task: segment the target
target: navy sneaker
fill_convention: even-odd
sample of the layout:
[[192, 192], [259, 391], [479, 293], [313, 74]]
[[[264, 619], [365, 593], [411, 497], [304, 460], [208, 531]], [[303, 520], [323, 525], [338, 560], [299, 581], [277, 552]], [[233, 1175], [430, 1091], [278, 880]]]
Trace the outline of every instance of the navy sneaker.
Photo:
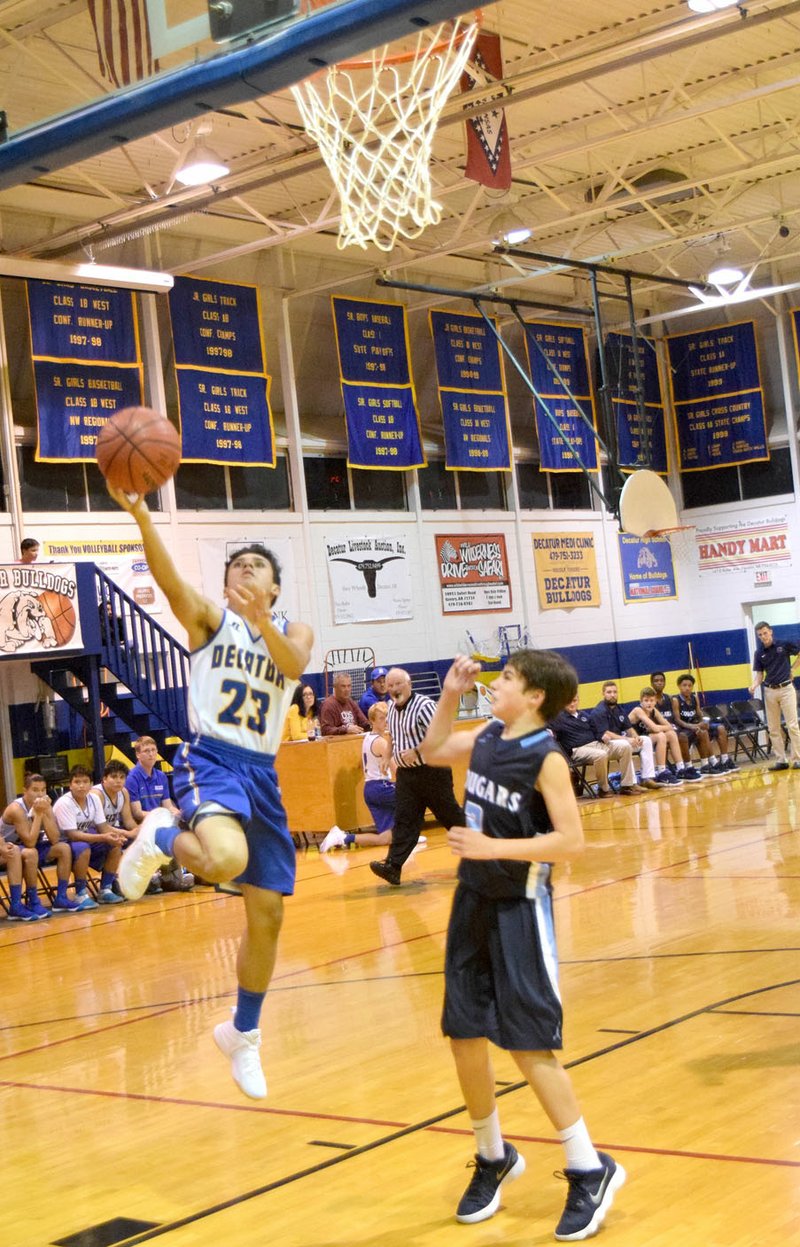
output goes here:
[[504, 1183], [513, 1181], [525, 1171], [526, 1164], [524, 1159], [511, 1144], [504, 1142], [504, 1157], [500, 1160], [494, 1161], [486, 1160], [477, 1153], [470, 1165], [474, 1167], [474, 1174], [457, 1207], [456, 1218], [461, 1223], [476, 1223], [490, 1218], [498, 1210], [500, 1202], [500, 1189]]
[[785, 761], [779, 761], [770, 765], [768, 769], [771, 771], [781, 771], [789, 769], [789, 763]]
[[27, 907], [33, 915], [35, 919], [40, 920], [48, 919], [52, 916], [50, 909], [42, 905], [38, 897], [34, 898], [27, 898]]
[[728, 773], [738, 772], [740, 769], [733, 758], [728, 757], [727, 761], [721, 764], [722, 768]]
[[702, 782], [704, 777], [697, 769], [691, 766], [685, 766], [683, 771], [679, 772], [680, 778], [685, 782], [695, 783], [696, 782]]
[[569, 1182], [569, 1190], [564, 1211], [555, 1231], [555, 1239], [562, 1241], [579, 1241], [590, 1237], [597, 1233], [613, 1203], [614, 1195], [626, 1180], [626, 1171], [604, 1152], [598, 1152], [602, 1168], [589, 1171], [566, 1170], [558, 1174]]

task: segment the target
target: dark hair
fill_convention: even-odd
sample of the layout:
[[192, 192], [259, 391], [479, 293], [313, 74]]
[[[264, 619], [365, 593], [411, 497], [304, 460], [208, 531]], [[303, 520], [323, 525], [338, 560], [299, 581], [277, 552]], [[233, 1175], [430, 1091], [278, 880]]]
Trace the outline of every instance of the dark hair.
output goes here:
[[311, 709], [308, 713], [313, 717], [319, 717], [319, 704], [316, 692], [310, 682], [301, 680], [298, 685], [293, 696], [290, 704], [296, 706], [300, 713], [301, 717], [306, 717], [306, 713], [302, 695], [304, 688], [309, 687], [314, 693], [314, 701]]
[[75, 778], [80, 778], [87, 777], [91, 779], [93, 778], [91, 771], [86, 767], [80, 764], [77, 764], [71, 768], [68, 777], [68, 782], [71, 782]]
[[686, 672], [681, 674], [678, 678], [676, 682], [679, 687], [684, 680], [689, 680], [693, 686], [696, 682], [694, 676], [690, 672]]
[[577, 673], [570, 663], [557, 652], [549, 650], [521, 649], [511, 653], [507, 664], [522, 677], [526, 689], [541, 689], [545, 695], [540, 711], [543, 718], [549, 720], [556, 716], [576, 695], [578, 687]]
[[275, 586], [281, 586], [281, 566], [276, 555], [259, 542], [242, 547], [233, 552], [225, 563], [224, 584], [227, 584], [228, 571], [232, 563], [241, 556], [247, 554], [254, 554], [267, 560], [271, 565]]
[[47, 787], [47, 782], [44, 776], [39, 773], [33, 772], [31, 773], [26, 773], [24, 779], [23, 790], [27, 790], [34, 783], [44, 783]]
[[617, 686], [619, 685], [617, 679], [608, 679], [603, 682], [601, 687], [601, 691], [605, 691], [606, 688], [612, 685]]
[[40, 547], [40, 542], [36, 539], [32, 538], [24, 538], [20, 545], [20, 552], [23, 553], [31, 549]]
[[649, 677], [651, 682], [655, 680], [656, 677], [661, 676], [666, 683], [666, 676], [665, 672], [661, 671], [655, 671], [651, 672]]
[[772, 632], [772, 627], [767, 621], [761, 621], [755, 624], [755, 630], [756, 634], [761, 628], [768, 628]]
[[111, 775], [120, 774], [127, 776], [129, 769], [125, 764], [118, 759], [111, 759], [106, 765], [103, 772], [103, 779]]

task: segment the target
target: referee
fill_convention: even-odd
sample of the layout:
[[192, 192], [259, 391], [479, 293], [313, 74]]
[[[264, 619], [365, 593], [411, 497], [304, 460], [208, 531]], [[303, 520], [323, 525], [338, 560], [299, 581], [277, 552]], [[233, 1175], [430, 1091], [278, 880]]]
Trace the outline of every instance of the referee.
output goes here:
[[422, 762], [419, 749], [435, 711], [435, 703], [430, 697], [413, 692], [411, 678], [406, 670], [391, 667], [386, 676], [386, 691], [389, 695], [388, 728], [394, 760], [397, 766], [395, 820], [391, 845], [385, 862], [370, 862], [371, 871], [392, 886], [400, 886], [402, 868], [416, 845], [423, 824], [426, 808], [430, 808], [436, 819], [448, 829], [463, 822], [463, 811], [455, 798], [451, 768], [430, 766]]

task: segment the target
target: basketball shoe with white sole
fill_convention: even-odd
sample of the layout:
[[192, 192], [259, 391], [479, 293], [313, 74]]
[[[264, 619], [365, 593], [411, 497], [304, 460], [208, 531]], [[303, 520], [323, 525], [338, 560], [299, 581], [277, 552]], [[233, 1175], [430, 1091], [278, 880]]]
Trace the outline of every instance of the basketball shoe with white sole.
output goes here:
[[137, 900], [144, 894], [157, 870], [170, 861], [171, 857], [160, 850], [155, 842], [155, 833], [161, 827], [175, 826], [175, 817], [163, 808], [159, 808], [148, 813], [140, 826], [135, 840], [123, 853], [118, 871], [118, 880], [122, 894], [129, 900]]
[[246, 1096], [256, 1099], [266, 1098], [267, 1086], [260, 1059], [261, 1033], [259, 1029], [242, 1032], [235, 1028], [233, 1019], [216, 1025], [213, 1034], [215, 1043], [222, 1053], [230, 1058], [233, 1079]]

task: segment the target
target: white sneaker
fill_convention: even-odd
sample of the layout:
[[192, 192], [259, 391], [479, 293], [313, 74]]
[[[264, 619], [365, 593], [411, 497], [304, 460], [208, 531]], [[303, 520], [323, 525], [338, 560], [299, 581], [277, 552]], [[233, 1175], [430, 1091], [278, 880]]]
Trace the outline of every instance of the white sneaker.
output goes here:
[[238, 1031], [231, 1020], [217, 1025], [213, 1031], [214, 1040], [220, 1051], [231, 1059], [232, 1075], [235, 1082], [248, 1097], [256, 1099], [265, 1098], [267, 1094], [267, 1086], [260, 1060], [259, 1051], [261, 1043], [261, 1033], [259, 1029], [243, 1032]]
[[417, 844], [422, 845], [427, 845], [427, 838], [423, 833], [418, 836]]
[[158, 828], [175, 825], [175, 818], [168, 810], [161, 808], [148, 813], [141, 824], [137, 835], [133, 842], [123, 853], [118, 871], [118, 880], [121, 892], [130, 900], [137, 900], [144, 894], [155, 872], [171, 860], [170, 856], [162, 852], [155, 843], [155, 833]]
[[345, 834], [338, 825], [334, 825], [327, 834], [320, 845], [320, 853], [328, 853], [332, 848], [345, 847]]

